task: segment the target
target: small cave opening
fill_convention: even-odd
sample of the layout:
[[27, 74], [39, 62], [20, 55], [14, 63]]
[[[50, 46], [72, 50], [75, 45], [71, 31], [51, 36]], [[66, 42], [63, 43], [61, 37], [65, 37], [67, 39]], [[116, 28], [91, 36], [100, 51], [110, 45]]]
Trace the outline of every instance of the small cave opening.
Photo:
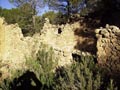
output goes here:
[[62, 32], [61, 28], [58, 28], [58, 34], [61, 34]]

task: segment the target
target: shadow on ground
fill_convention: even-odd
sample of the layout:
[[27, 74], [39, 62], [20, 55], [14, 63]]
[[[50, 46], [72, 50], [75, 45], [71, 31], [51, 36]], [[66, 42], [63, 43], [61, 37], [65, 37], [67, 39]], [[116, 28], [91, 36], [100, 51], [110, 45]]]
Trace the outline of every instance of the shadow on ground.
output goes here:
[[48, 88], [44, 86], [46, 85], [41, 85], [43, 84], [39, 81], [34, 73], [35, 72], [28, 71], [27, 72], [23, 74], [23, 75], [18, 78], [15, 78], [12, 84], [12, 90], [44, 90], [44, 88]]

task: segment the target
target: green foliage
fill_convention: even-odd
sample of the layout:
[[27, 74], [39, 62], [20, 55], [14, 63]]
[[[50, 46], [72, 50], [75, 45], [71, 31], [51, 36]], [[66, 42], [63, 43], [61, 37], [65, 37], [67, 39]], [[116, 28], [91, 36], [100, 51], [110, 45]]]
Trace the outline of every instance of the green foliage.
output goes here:
[[[94, 57], [88, 56], [82, 56], [79, 62], [73, 62], [73, 64], [65, 67], [55, 67], [59, 65], [57, 63], [57, 59], [54, 55], [53, 49], [48, 47], [49, 46], [41, 44], [40, 50], [38, 51], [37, 58], [32, 59], [32, 58], [27, 60], [26, 62], [27, 68], [26, 70], [16, 71], [17, 72], [13, 73], [13, 77], [10, 79], [5, 79], [1, 85], [0, 84], [0, 89], [3, 90], [14, 90], [14, 87], [18, 87], [18, 86], [23, 84], [24, 80], [33, 80], [37, 82], [41, 83], [42, 87], [40, 88], [39, 86], [39, 90], [102, 90], [100, 89], [104, 88], [104, 90], [117, 90], [112, 80], [110, 82], [107, 82], [109, 84], [105, 87], [102, 85], [107, 83], [103, 81], [102, 77], [96, 64], [94, 63], [93, 58]], [[32, 85], [34, 86], [36, 83], [32, 81], [31, 84]], [[30, 74], [27, 74], [28, 73]]]
[[8, 79], [3, 80], [1, 84], [0, 82], [0, 90], [11, 90], [11, 81], [8, 77]]
[[42, 16], [35, 16], [35, 23], [34, 30], [35, 28], [34, 32], [35, 31], [34, 33], [40, 33], [42, 28], [43, 28], [44, 24], [44, 18], [43, 20]]
[[[5, 90], [11, 90], [20, 85], [22, 85], [22, 82], [24, 82], [24, 76], [26, 79], [26, 75], [27, 75], [26, 72], [29, 71], [34, 72], [34, 73], [37, 77], [39, 81], [40, 82], [42, 83], [42, 87], [43, 89], [41, 90], [45, 90], [45, 86], [46, 87], [50, 88], [53, 84], [54, 82], [54, 74], [53, 72], [57, 64], [56, 57], [54, 55], [52, 48], [48, 48], [48, 46], [46, 45], [41, 44], [41, 47], [37, 55], [37, 58], [36, 59], [32, 59], [32, 58], [27, 60], [26, 63], [26, 64], [28, 68], [26, 70], [24, 69], [16, 71], [12, 71], [11, 74], [12, 72], [12, 77], [10, 78], [5, 79], [0, 85], [0, 89]], [[27, 77], [29, 78], [29, 77], [28, 75]], [[30, 78], [31, 77], [33, 76], [30, 76]], [[32, 75], [34, 74], [30, 74]], [[20, 80], [21, 79], [23, 80]]]
[[53, 24], [56, 23], [57, 13], [56, 13], [53, 11], [49, 11], [45, 13], [42, 15], [43, 20], [44, 19], [47, 18], [51, 21], [49, 22]]
[[45, 18], [49, 18], [50, 22], [50, 23], [55, 24], [60, 24], [67, 21], [65, 20], [67, 19], [63, 18], [64, 16], [60, 13], [56, 13], [52, 11], [47, 12], [41, 16], [35, 16], [31, 7], [29, 4], [25, 4], [21, 6], [21, 7], [8, 10], [9, 9], [4, 9], [0, 8], [0, 16], [5, 18], [5, 21], [9, 24], [11, 24], [18, 23], [18, 24], [22, 30], [22, 31], [25, 36], [32, 35], [35, 33], [39, 33], [43, 27], [44, 26], [44, 22]]
[[56, 57], [55, 59], [54, 53], [52, 49], [53, 48], [49, 48], [45, 45], [41, 45], [41, 47], [37, 55], [37, 59], [35, 60], [27, 60], [27, 62], [26, 62], [29, 67], [30, 70], [34, 72], [42, 84], [43, 85], [47, 85], [49, 87], [53, 84], [53, 80], [54, 76], [53, 70], [54, 70], [57, 64]]
[[[94, 12], [104, 8], [105, 6], [103, 1], [105, 1], [103, 0], [47, 0], [48, 2], [48, 4], [50, 8], [59, 12], [65, 15], [67, 19], [67, 21], [71, 22], [70, 21], [72, 15], [73, 16], [75, 14], [80, 14], [81, 16], [85, 16], [92, 12]], [[108, 0], [105, 0], [106, 1]]]
[[[87, 12], [88, 10], [89, 9], [85, 7], [85, 3], [87, 3], [85, 1], [87, 0], [46, 0], [48, 3], [49, 9], [50, 7], [53, 11], [54, 10], [58, 12], [57, 14], [57, 18], [55, 20], [57, 24], [64, 24], [68, 22], [71, 23], [69, 22], [74, 21], [73, 19], [72, 21], [72, 16], [75, 14], [83, 13], [81, 14], [84, 15], [89, 12]], [[78, 16], [77, 18], [79, 18]]]
[[114, 86], [113, 80], [110, 80], [110, 82], [107, 88], [107, 90], [118, 90], [117, 87]]
[[9, 23], [16, 23], [18, 21], [16, 20], [20, 20], [19, 19], [18, 15], [20, 14], [19, 9], [13, 9], [7, 10], [9, 9], [2, 9], [1, 7], [1, 11], [0, 15], [1, 17], [5, 17], [6, 22]]
[[23, 70], [18, 70], [9, 72], [12, 74], [10, 78], [9, 77], [3, 80], [0, 84], [0, 90], [12, 90], [12, 86], [13, 82], [14, 79], [19, 77], [25, 72], [24, 68]]
[[10, 9], [1, 9], [1, 11], [0, 16], [5, 18], [5, 21], [9, 24], [11, 24], [18, 23], [24, 34], [31, 33], [35, 32], [32, 30], [34, 30], [32, 18], [34, 17], [32, 17], [33, 15], [33, 11], [29, 4], [24, 4], [24, 5], [18, 8], [14, 8], [9, 10]]
[[[62, 14], [62, 13], [59, 12], [49, 11], [45, 13], [42, 15], [42, 20], [44, 21], [45, 18], [48, 18], [49, 19], [51, 24], [65, 24], [67, 22], [67, 16]], [[44, 22], [43, 23], [44, 23]]]
[[83, 4], [84, 0], [48, 0], [49, 6], [51, 8], [59, 11], [65, 14], [66, 14], [69, 18], [70, 14], [77, 13], [79, 12], [81, 7]]
[[34, 32], [33, 22], [33, 18], [34, 12], [30, 5], [26, 3], [27, 4], [25, 4], [20, 7], [19, 8], [20, 15], [19, 16], [19, 21], [17, 21], [17, 22], [22, 29], [24, 35], [31, 34], [35, 33]]
[[9, 2], [17, 7], [20, 7], [26, 3], [27, 3], [31, 6], [34, 11], [34, 15], [36, 15], [38, 13], [36, 12], [39, 7], [39, 10], [42, 6], [43, 8], [45, 4], [45, 0], [9, 0]]
[[62, 68], [61, 67], [62, 71], [61, 73], [57, 73], [60, 74], [57, 76], [59, 76], [56, 82], [59, 82], [56, 84], [56, 88], [58, 88], [55, 90], [98, 90], [100, 88], [101, 84], [101, 77], [99, 73], [99, 72], [96, 71], [96, 74], [94, 74], [93, 66], [95, 66], [95, 65], [92, 60], [88, 59], [88, 56], [87, 58], [83, 57], [81, 62], [79, 63], [77, 62], [73, 63], [69, 68], [69, 66], [66, 68]]
[[55, 19], [55, 23], [58, 24], [66, 24], [68, 21], [68, 16], [64, 14], [63, 14], [60, 12], [57, 13], [57, 18]]
[[[106, 24], [106, 23], [110, 23], [111, 25], [112, 21], [111, 22], [107, 22], [107, 20], [105, 18], [110, 15], [112, 15], [110, 16], [114, 19], [116, 18], [113, 16], [117, 16], [119, 17], [119, 15], [118, 15], [120, 10], [120, 2], [117, 0], [47, 0], [48, 2], [49, 7], [52, 9], [58, 11], [56, 12], [61, 12], [62, 14], [67, 15], [67, 22], [73, 21], [72, 19], [71, 21], [71, 16], [75, 14], [80, 14], [80, 16], [87, 16], [91, 18], [91, 17], [95, 19], [95, 18], [100, 19], [101, 23]], [[113, 15], [113, 13], [117, 13], [117, 15]], [[110, 19], [108, 18], [107, 18], [108, 20]], [[113, 24], [115, 24], [114, 22]], [[117, 21], [116, 22], [117, 24]]]

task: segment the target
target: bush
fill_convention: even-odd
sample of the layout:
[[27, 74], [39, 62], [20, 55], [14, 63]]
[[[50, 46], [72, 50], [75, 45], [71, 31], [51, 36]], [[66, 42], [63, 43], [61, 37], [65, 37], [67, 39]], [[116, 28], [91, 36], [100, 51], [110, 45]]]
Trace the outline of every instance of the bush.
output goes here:
[[82, 57], [82, 58], [81, 62], [77, 62], [73, 63], [69, 68], [69, 66], [66, 68], [59, 68], [57, 69], [56, 78], [57, 78], [56, 81], [57, 84], [55, 85], [56, 87], [54, 88], [58, 88], [55, 90], [98, 90], [100, 88], [101, 82], [101, 77], [98, 71], [96, 71], [96, 74], [94, 73], [93, 66], [95, 66], [95, 65], [92, 60], [91, 60], [87, 58], [91, 58], [89, 57], [85, 58], [87, 57]]
[[12, 78], [4, 80], [0, 87], [1, 90], [117, 90], [113, 82], [113, 80], [107, 81], [109, 82], [104, 82], [102, 74], [100, 74], [100, 70], [101, 71], [95, 63], [94, 64], [93, 57], [87, 56], [82, 56], [79, 62], [73, 62], [73, 64], [65, 67], [56, 67], [58, 66], [56, 62], [57, 62], [57, 58], [55, 56], [52, 48], [48, 48], [48, 46], [46, 45], [41, 45], [41, 47], [39, 51], [38, 50], [37, 58], [35, 59], [28, 59], [26, 62], [27, 68], [28, 66], [27, 70], [24, 70], [18, 71], [15, 73], [14, 73]]
[[9, 78], [4, 79], [2, 82], [1, 84], [0, 82], [0, 90], [13, 90], [12, 87], [15, 83], [14, 84], [14, 79], [18, 78], [26, 71], [22, 70], [18, 70], [11, 72], [12, 74], [13, 75]]
[[53, 72], [55, 68], [57, 65], [57, 61], [55, 60], [57, 60], [55, 56], [54, 55], [53, 49], [52, 48], [48, 48], [47, 45], [41, 45], [41, 47], [39, 51], [38, 50], [37, 59], [35, 60], [27, 60], [28, 69], [31, 71], [33, 71], [36, 75], [41, 83], [42, 83], [43, 87], [45, 86], [49, 88], [51, 87], [54, 82], [53, 83], [54, 73]]
[[[25, 70], [18, 71], [14, 72], [11, 78], [9, 78], [5, 79], [1, 85], [0, 86], [2, 90], [26, 90], [30, 89], [34, 87], [34, 89], [32, 89], [32, 90], [36, 89], [35, 90], [41, 89], [39, 90], [47, 90], [51, 88], [52, 88], [52, 86], [54, 82], [54, 72], [53, 72], [55, 68], [57, 65], [56, 56], [55, 58], [54, 53], [52, 49], [53, 48], [48, 48], [48, 46], [42, 44], [40, 50], [38, 51], [37, 58], [35, 59], [31, 59], [33, 58], [26, 60], [27, 69]], [[38, 85], [36, 86], [33, 85]]]
[[111, 79], [109, 84], [107, 88], [107, 90], [118, 90], [117, 86], [116, 88], [115, 86], [112, 79]]

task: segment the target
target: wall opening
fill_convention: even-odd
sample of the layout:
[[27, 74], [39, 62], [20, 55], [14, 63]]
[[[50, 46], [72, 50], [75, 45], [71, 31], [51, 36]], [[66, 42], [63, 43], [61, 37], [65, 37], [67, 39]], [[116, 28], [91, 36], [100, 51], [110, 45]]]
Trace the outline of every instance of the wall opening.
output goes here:
[[61, 28], [58, 28], [58, 34], [61, 34], [62, 32]]

